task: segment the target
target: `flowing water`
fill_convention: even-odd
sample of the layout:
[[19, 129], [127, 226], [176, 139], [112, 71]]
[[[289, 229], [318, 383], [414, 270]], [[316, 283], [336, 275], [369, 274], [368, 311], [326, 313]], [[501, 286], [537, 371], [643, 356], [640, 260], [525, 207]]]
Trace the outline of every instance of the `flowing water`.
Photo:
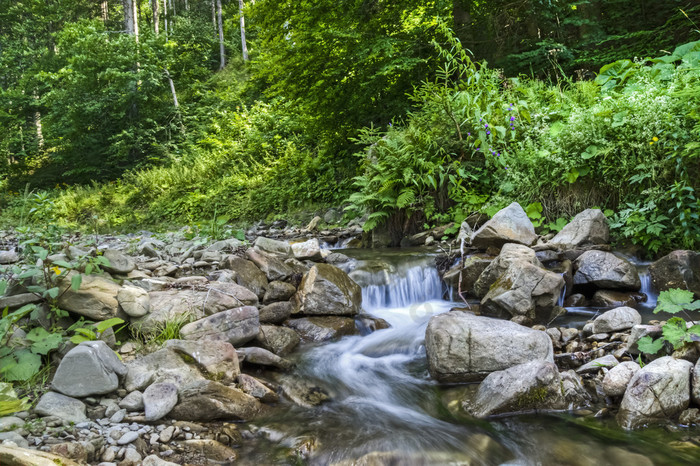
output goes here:
[[353, 261], [343, 266], [362, 287], [365, 312], [388, 322], [392, 326], [363, 336], [350, 336], [333, 343], [307, 345], [298, 352], [294, 377], [319, 387], [329, 395], [330, 400], [316, 407], [285, 406], [271, 411], [269, 415], [249, 426], [256, 436], [256, 441], [246, 442], [240, 458], [243, 464], [332, 464], [369, 454], [381, 461], [361, 464], [513, 464], [524, 465], [573, 464], [693, 464], [693, 458], [700, 450], [696, 448], [689, 453], [669, 447], [670, 442], [685, 435], [699, 435], [697, 431], [668, 432], [657, 428], [629, 434], [617, 428], [613, 419], [598, 419], [591, 415], [596, 409], [578, 413], [532, 414], [499, 418], [486, 421], [470, 418], [459, 406], [474, 393], [476, 385], [438, 386], [428, 375], [424, 344], [425, 330], [430, 317], [460, 304], [442, 300], [443, 289], [434, 264], [434, 253], [422, 251], [385, 251], [380, 258], [375, 251], [347, 250]]

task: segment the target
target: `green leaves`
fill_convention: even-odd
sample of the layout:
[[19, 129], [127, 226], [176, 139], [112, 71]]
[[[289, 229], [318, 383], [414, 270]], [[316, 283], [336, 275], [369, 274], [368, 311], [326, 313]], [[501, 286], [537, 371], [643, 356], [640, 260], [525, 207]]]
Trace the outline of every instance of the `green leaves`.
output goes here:
[[653, 355], [657, 353], [664, 345], [664, 340], [660, 338], [655, 340], [648, 336], [644, 336], [638, 340], [637, 345], [640, 352]]
[[654, 313], [663, 312], [674, 314], [684, 310], [696, 310], [700, 309], [700, 300], [694, 300], [694, 296], [693, 292], [686, 290], [676, 288], [665, 291], [662, 291], [659, 295]]
[[27, 334], [26, 339], [32, 342], [31, 348], [32, 352], [43, 355], [47, 355], [51, 351], [57, 349], [63, 341], [63, 336], [59, 333], [51, 333], [40, 327], [35, 327]]
[[0, 382], [0, 417], [11, 415], [11, 414], [29, 409], [30, 405], [27, 398], [21, 399], [18, 398], [11, 384]]
[[[82, 283], [82, 275], [80, 274], [76, 274], [72, 276], [71, 281], [71, 289], [75, 291], [78, 291]], [[87, 271], [87, 265], [86, 268], [86, 273], [90, 274]], [[88, 266], [90, 265], [89, 263]]]
[[7, 381], [26, 381], [30, 379], [39, 372], [41, 365], [41, 358], [39, 354], [34, 353], [28, 349], [19, 349], [15, 351], [6, 351], [11, 348], [3, 348], [0, 352], [0, 376]]

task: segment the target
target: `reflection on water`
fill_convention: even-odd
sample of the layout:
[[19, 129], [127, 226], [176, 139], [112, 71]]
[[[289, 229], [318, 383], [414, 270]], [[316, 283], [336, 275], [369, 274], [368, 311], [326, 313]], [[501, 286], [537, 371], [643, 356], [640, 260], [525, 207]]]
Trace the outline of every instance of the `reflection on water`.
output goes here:
[[[391, 323], [391, 328], [376, 331], [366, 336], [350, 336], [333, 343], [306, 346], [299, 352], [295, 376], [322, 388], [332, 399], [314, 408], [281, 405], [266, 418], [252, 424], [258, 440], [243, 443], [241, 464], [331, 464], [368, 455], [361, 464], [420, 465], [424, 464], [603, 465], [689, 464], [698, 448], [684, 454], [670, 448], [669, 443], [676, 435], [660, 430], [625, 433], [611, 420], [601, 420], [590, 417], [578, 417], [565, 413], [515, 416], [484, 421], [470, 418], [461, 408], [462, 401], [470, 397], [477, 385], [439, 386], [428, 377], [424, 344], [425, 329], [431, 316], [448, 311], [455, 303], [440, 300], [442, 289], [430, 254], [413, 252], [381, 256], [358, 250], [347, 253], [356, 259], [345, 268], [362, 283], [366, 311]], [[584, 322], [598, 311], [585, 308], [570, 309], [570, 317]]]

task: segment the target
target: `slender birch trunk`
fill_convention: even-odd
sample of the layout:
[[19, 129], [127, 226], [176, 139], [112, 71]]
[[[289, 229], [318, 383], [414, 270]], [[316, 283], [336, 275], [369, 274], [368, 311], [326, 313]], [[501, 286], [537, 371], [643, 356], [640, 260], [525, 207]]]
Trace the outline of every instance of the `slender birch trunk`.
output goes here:
[[248, 50], [246, 41], [245, 30], [245, 23], [243, 11], [244, 4], [244, 0], [239, 0], [240, 27], [241, 32], [242, 48], [243, 60], [246, 61], [248, 60]]
[[226, 63], [224, 43], [223, 30], [222, 9], [221, 0], [216, 0], [218, 29], [220, 50], [220, 65], [219, 69], [223, 69]]

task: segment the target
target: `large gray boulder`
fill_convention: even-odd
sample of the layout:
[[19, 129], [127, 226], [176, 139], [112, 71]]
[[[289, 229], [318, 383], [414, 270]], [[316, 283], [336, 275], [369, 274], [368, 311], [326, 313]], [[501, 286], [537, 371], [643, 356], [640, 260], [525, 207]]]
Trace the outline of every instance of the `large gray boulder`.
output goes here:
[[259, 331], [259, 316], [257, 308], [250, 306], [244, 306], [227, 310], [198, 320], [190, 323], [182, 327], [180, 331], [181, 338], [185, 340], [205, 340], [226, 341], [235, 346], [239, 345], [251, 340], [257, 336]]
[[282, 356], [289, 354], [300, 342], [300, 336], [296, 331], [290, 328], [271, 325], [261, 325], [259, 333], [255, 340], [259, 346], [276, 354]]
[[431, 318], [427, 327], [425, 343], [429, 369], [431, 376], [441, 382], [470, 382], [480, 380], [492, 372], [506, 369], [513, 366], [534, 360], [553, 362], [553, 348], [551, 340], [546, 333], [519, 325], [513, 322], [479, 316], [457, 311], [452, 311]]
[[136, 267], [134, 260], [130, 257], [117, 250], [112, 249], [108, 249], [103, 252], [103, 257], [109, 261], [109, 265], [101, 266], [106, 272], [117, 274], [126, 275], [135, 269]]
[[504, 245], [499, 254], [483, 271], [474, 284], [474, 291], [477, 297], [483, 298], [488, 293], [490, 288], [498, 279], [509, 268], [512, 263], [517, 262], [521, 263], [526, 262], [538, 267], [542, 266], [536, 255], [535, 251], [526, 246], [513, 243], [509, 243]]
[[287, 301], [297, 292], [296, 287], [290, 283], [278, 281], [270, 281], [263, 298], [263, 304], [269, 304], [274, 302]]
[[485, 249], [491, 246], [500, 247], [507, 243], [520, 243], [528, 246], [534, 243], [537, 238], [533, 224], [521, 206], [516, 201], [500, 211], [471, 235], [471, 246], [478, 248]]
[[124, 285], [117, 293], [117, 300], [122, 310], [130, 317], [143, 317], [150, 311], [150, 299], [147, 291], [140, 287]]
[[619, 307], [605, 312], [593, 320], [593, 333], [607, 333], [629, 329], [637, 325], [641, 324], [642, 320], [641, 316], [638, 311], [630, 307]]
[[576, 271], [574, 275], [574, 285], [590, 285], [597, 288], [630, 290], [635, 291], [640, 289], [641, 285], [637, 270], [630, 262], [611, 253], [597, 250], [590, 250], [585, 252], [575, 260], [574, 267]]
[[246, 257], [260, 269], [265, 275], [268, 281], [278, 280], [283, 281], [292, 276], [294, 272], [291, 267], [284, 263], [283, 257], [279, 256], [256, 249], [251, 248], [246, 251]]
[[179, 403], [169, 412], [170, 418], [187, 421], [211, 421], [219, 419], [232, 420], [249, 420], [253, 418], [260, 408], [260, 404], [257, 399], [238, 389], [230, 387], [214, 381], [202, 380], [191, 383], [179, 389]]
[[567, 247], [573, 247], [587, 245], [606, 244], [609, 240], [609, 228], [607, 219], [600, 209], [586, 209], [578, 214], [553, 238], [548, 243], [555, 244]]
[[543, 410], [562, 409], [567, 407], [562, 390], [562, 380], [555, 363], [540, 360], [536, 360], [511, 367], [505, 370], [493, 372], [486, 377], [479, 387], [473, 403], [469, 409], [475, 417], [482, 418], [498, 414], [510, 413], [535, 410]]
[[361, 288], [343, 270], [328, 264], [316, 264], [304, 275], [296, 296], [299, 303], [300, 312], [309, 315], [355, 315], [360, 311], [362, 302]]
[[289, 318], [294, 308], [293, 304], [287, 300], [283, 302], [275, 302], [260, 308], [259, 315], [260, 323], [278, 324], [283, 322]]
[[131, 323], [145, 333], [152, 333], [159, 330], [166, 322], [181, 320], [197, 320], [209, 315], [213, 315], [228, 309], [236, 308], [242, 305], [249, 306], [254, 306], [258, 304], [258, 297], [251, 291], [235, 283], [209, 282], [200, 288], [188, 289], [177, 289], [149, 292], [149, 299], [150, 313], [140, 318], [133, 318]]
[[155, 421], [164, 417], [171, 411], [178, 401], [178, 387], [174, 384], [170, 382], [163, 382], [149, 385], [143, 393], [143, 400], [145, 412], [145, 417], [147, 421]]
[[489, 291], [481, 302], [481, 311], [483, 315], [509, 319], [517, 317], [523, 322], [532, 323], [547, 323], [557, 316], [555, 309], [565, 283], [562, 275], [544, 269], [523, 261], [514, 261], [510, 266], [491, 286]]
[[186, 363], [175, 350], [167, 347], [149, 354], [141, 358], [127, 363], [127, 372], [124, 382], [124, 388], [129, 392], [137, 390], [142, 391], [152, 383], [166, 382], [170, 382], [178, 386], [182, 386], [197, 380], [203, 380], [204, 378], [197, 368]]
[[54, 392], [49, 391], [44, 394], [34, 408], [35, 413], [42, 416], [55, 416], [65, 421], [76, 423], [87, 421], [86, 410], [86, 405], [79, 400]]
[[265, 252], [286, 257], [294, 257], [294, 254], [291, 245], [285, 241], [282, 241], [264, 237], [257, 237], [254, 243], [254, 248]]
[[178, 340], [167, 340], [165, 347], [171, 349], [184, 356], [191, 358], [204, 373], [211, 378], [226, 383], [230, 383], [237, 377], [240, 372], [238, 357], [234, 347], [231, 343], [224, 341], [215, 341], [209, 340], [205, 345], [198, 341]]
[[625, 392], [617, 418], [619, 425], [626, 429], [633, 429], [649, 424], [666, 421], [679, 414], [688, 407], [690, 400], [690, 383], [693, 364], [687, 361], [666, 356], [653, 361], [645, 366], [634, 374]]
[[119, 387], [119, 377], [126, 375], [127, 369], [114, 352], [102, 341], [88, 341], [80, 344], [68, 352], [61, 361], [51, 384], [53, 389], [65, 395], [73, 397], [83, 397], [111, 393]]
[[94, 321], [100, 321], [122, 316], [119, 307], [117, 297], [120, 287], [116, 282], [99, 275], [84, 275], [79, 289], [75, 290], [70, 286], [73, 275], [78, 272], [70, 272], [60, 283], [61, 294], [58, 300], [58, 307], [70, 311]]
[[311, 317], [298, 318], [288, 320], [285, 324], [297, 331], [303, 340], [307, 341], [318, 342], [336, 339], [346, 335], [350, 335], [358, 333], [355, 321], [353, 318], [338, 316], [313, 316]]
[[654, 287], [660, 291], [665, 291], [672, 288], [677, 288], [689, 290], [694, 293], [696, 298], [700, 298], [700, 252], [696, 252], [688, 250], [678, 250], [672, 252], [651, 264], [649, 270]]
[[235, 272], [233, 279], [236, 283], [252, 291], [261, 299], [265, 292], [268, 282], [266, 275], [252, 262], [234, 255], [230, 255], [224, 259], [221, 266], [224, 268], [229, 269]]
[[602, 389], [606, 396], [620, 396], [624, 394], [632, 378], [641, 368], [635, 361], [625, 361], [610, 369], [605, 375], [602, 382]]
[[291, 245], [293, 252], [295, 258], [302, 261], [305, 260], [319, 261], [323, 258], [319, 241], [317, 238], [313, 238], [304, 242], [296, 243]]

